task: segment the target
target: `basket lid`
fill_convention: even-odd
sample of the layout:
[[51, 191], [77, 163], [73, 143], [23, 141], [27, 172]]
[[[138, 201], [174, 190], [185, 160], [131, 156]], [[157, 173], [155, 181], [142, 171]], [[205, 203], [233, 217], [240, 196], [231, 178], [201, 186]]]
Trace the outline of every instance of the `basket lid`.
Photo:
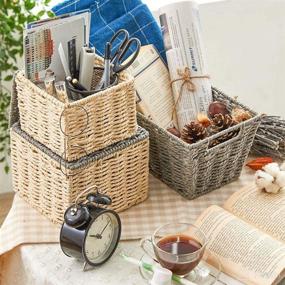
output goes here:
[[117, 152], [148, 138], [149, 136], [148, 132], [143, 128], [138, 126], [136, 134], [129, 138], [113, 144], [103, 149], [98, 150], [79, 159], [69, 162], [63, 159], [62, 157], [55, 153], [46, 146], [39, 142], [33, 138], [31, 136], [21, 129], [19, 121], [12, 126], [11, 131], [16, 133], [20, 136], [39, 149], [44, 153], [54, 160], [60, 163], [64, 164], [65, 168], [72, 170], [83, 167], [95, 161], [100, 160]]

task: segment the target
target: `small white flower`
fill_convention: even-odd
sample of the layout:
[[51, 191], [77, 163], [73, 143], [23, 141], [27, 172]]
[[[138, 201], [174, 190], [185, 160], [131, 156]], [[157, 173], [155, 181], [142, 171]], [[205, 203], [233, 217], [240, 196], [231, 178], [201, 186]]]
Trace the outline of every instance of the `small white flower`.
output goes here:
[[280, 171], [279, 165], [276, 163], [270, 163], [268, 164], [263, 167], [263, 170], [269, 174], [274, 177], [278, 176], [277, 175]]
[[280, 171], [277, 175], [275, 183], [277, 184], [281, 187], [285, 187], [285, 171]]
[[269, 193], [277, 194], [280, 190], [281, 188], [280, 186], [274, 183], [271, 183], [271, 184], [265, 187], [265, 191]]
[[266, 187], [271, 185], [274, 180], [274, 178], [269, 174], [261, 170], [257, 170], [255, 174], [255, 179], [256, 185], [257, 185], [259, 189], [264, 189]]

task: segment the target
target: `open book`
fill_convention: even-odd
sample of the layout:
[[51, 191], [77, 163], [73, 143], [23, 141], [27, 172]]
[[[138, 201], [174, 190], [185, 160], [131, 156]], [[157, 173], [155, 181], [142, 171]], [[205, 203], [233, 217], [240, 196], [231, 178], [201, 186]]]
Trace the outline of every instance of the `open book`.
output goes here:
[[232, 195], [226, 202], [223, 208], [216, 206], [212, 206], [208, 208], [203, 212], [195, 223], [206, 235], [209, 240], [208, 249], [216, 254], [221, 261], [224, 272], [246, 284], [265, 285], [276, 284], [285, 277], [284, 271], [285, 267], [285, 192], [284, 190], [277, 194], [269, 194], [259, 191], [255, 185], [245, 188]]

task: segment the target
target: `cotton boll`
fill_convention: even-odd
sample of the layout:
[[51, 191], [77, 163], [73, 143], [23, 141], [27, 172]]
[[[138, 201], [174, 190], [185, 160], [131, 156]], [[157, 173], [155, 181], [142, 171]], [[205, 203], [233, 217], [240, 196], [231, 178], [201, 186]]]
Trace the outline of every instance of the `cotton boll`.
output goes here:
[[271, 183], [271, 184], [265, 187], [265, 191], [268, 193], [271, 193], [276, 194], [280, 191], [281, 187], [278, 185], [274, 183]]
[[280, 171], [279, 165], [276, 163], [270, 163], [268, 164], [263, 167], [263, 170], [269, 174], [274, 177], [278, 176], [277, 175]]
[[259, 189], [264, 189], [266, 187], [271, 185], [274, 180], [274, 178], [269, 174], [261, 170], [257, 170], [255, 174], [255, 179], [256, 185], [257, 185]]
[[280, 171], [277, 175], [275, 183], [277, 184], [281, 187], [285, 187], [285, 171]]
[[280, 167], [280, 170], [285, 171], [285, 160]]

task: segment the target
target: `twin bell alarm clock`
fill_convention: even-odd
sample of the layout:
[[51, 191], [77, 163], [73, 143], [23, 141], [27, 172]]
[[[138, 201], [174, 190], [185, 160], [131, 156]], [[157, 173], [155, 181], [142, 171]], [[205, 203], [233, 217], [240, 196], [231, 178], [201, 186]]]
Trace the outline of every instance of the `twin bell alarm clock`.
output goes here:
[[[119, 216], [115, 211], [101, 207], [99, 205], [110, 205], [112, 201], [110, 197], [100, 193], [97, 189], [97, 193], [89, 193], [86, 197], [86, 201], [80, 203], [76, 203], [80, 197], [77, 197], [75, 203], [67, 209], [64, 215], [64, 222], [61, 229], [60, 236], [60, 242], [61, 248], [65, 255], [84, 261], [84, 271], [87, 265], [96, 266], [103, 264], [111, 257], [117, 247], [121, 233], [121, 222]], [[80, 196], [94, 188], [98, 189], [96, 186], [92, 186], [82, 193]]]

